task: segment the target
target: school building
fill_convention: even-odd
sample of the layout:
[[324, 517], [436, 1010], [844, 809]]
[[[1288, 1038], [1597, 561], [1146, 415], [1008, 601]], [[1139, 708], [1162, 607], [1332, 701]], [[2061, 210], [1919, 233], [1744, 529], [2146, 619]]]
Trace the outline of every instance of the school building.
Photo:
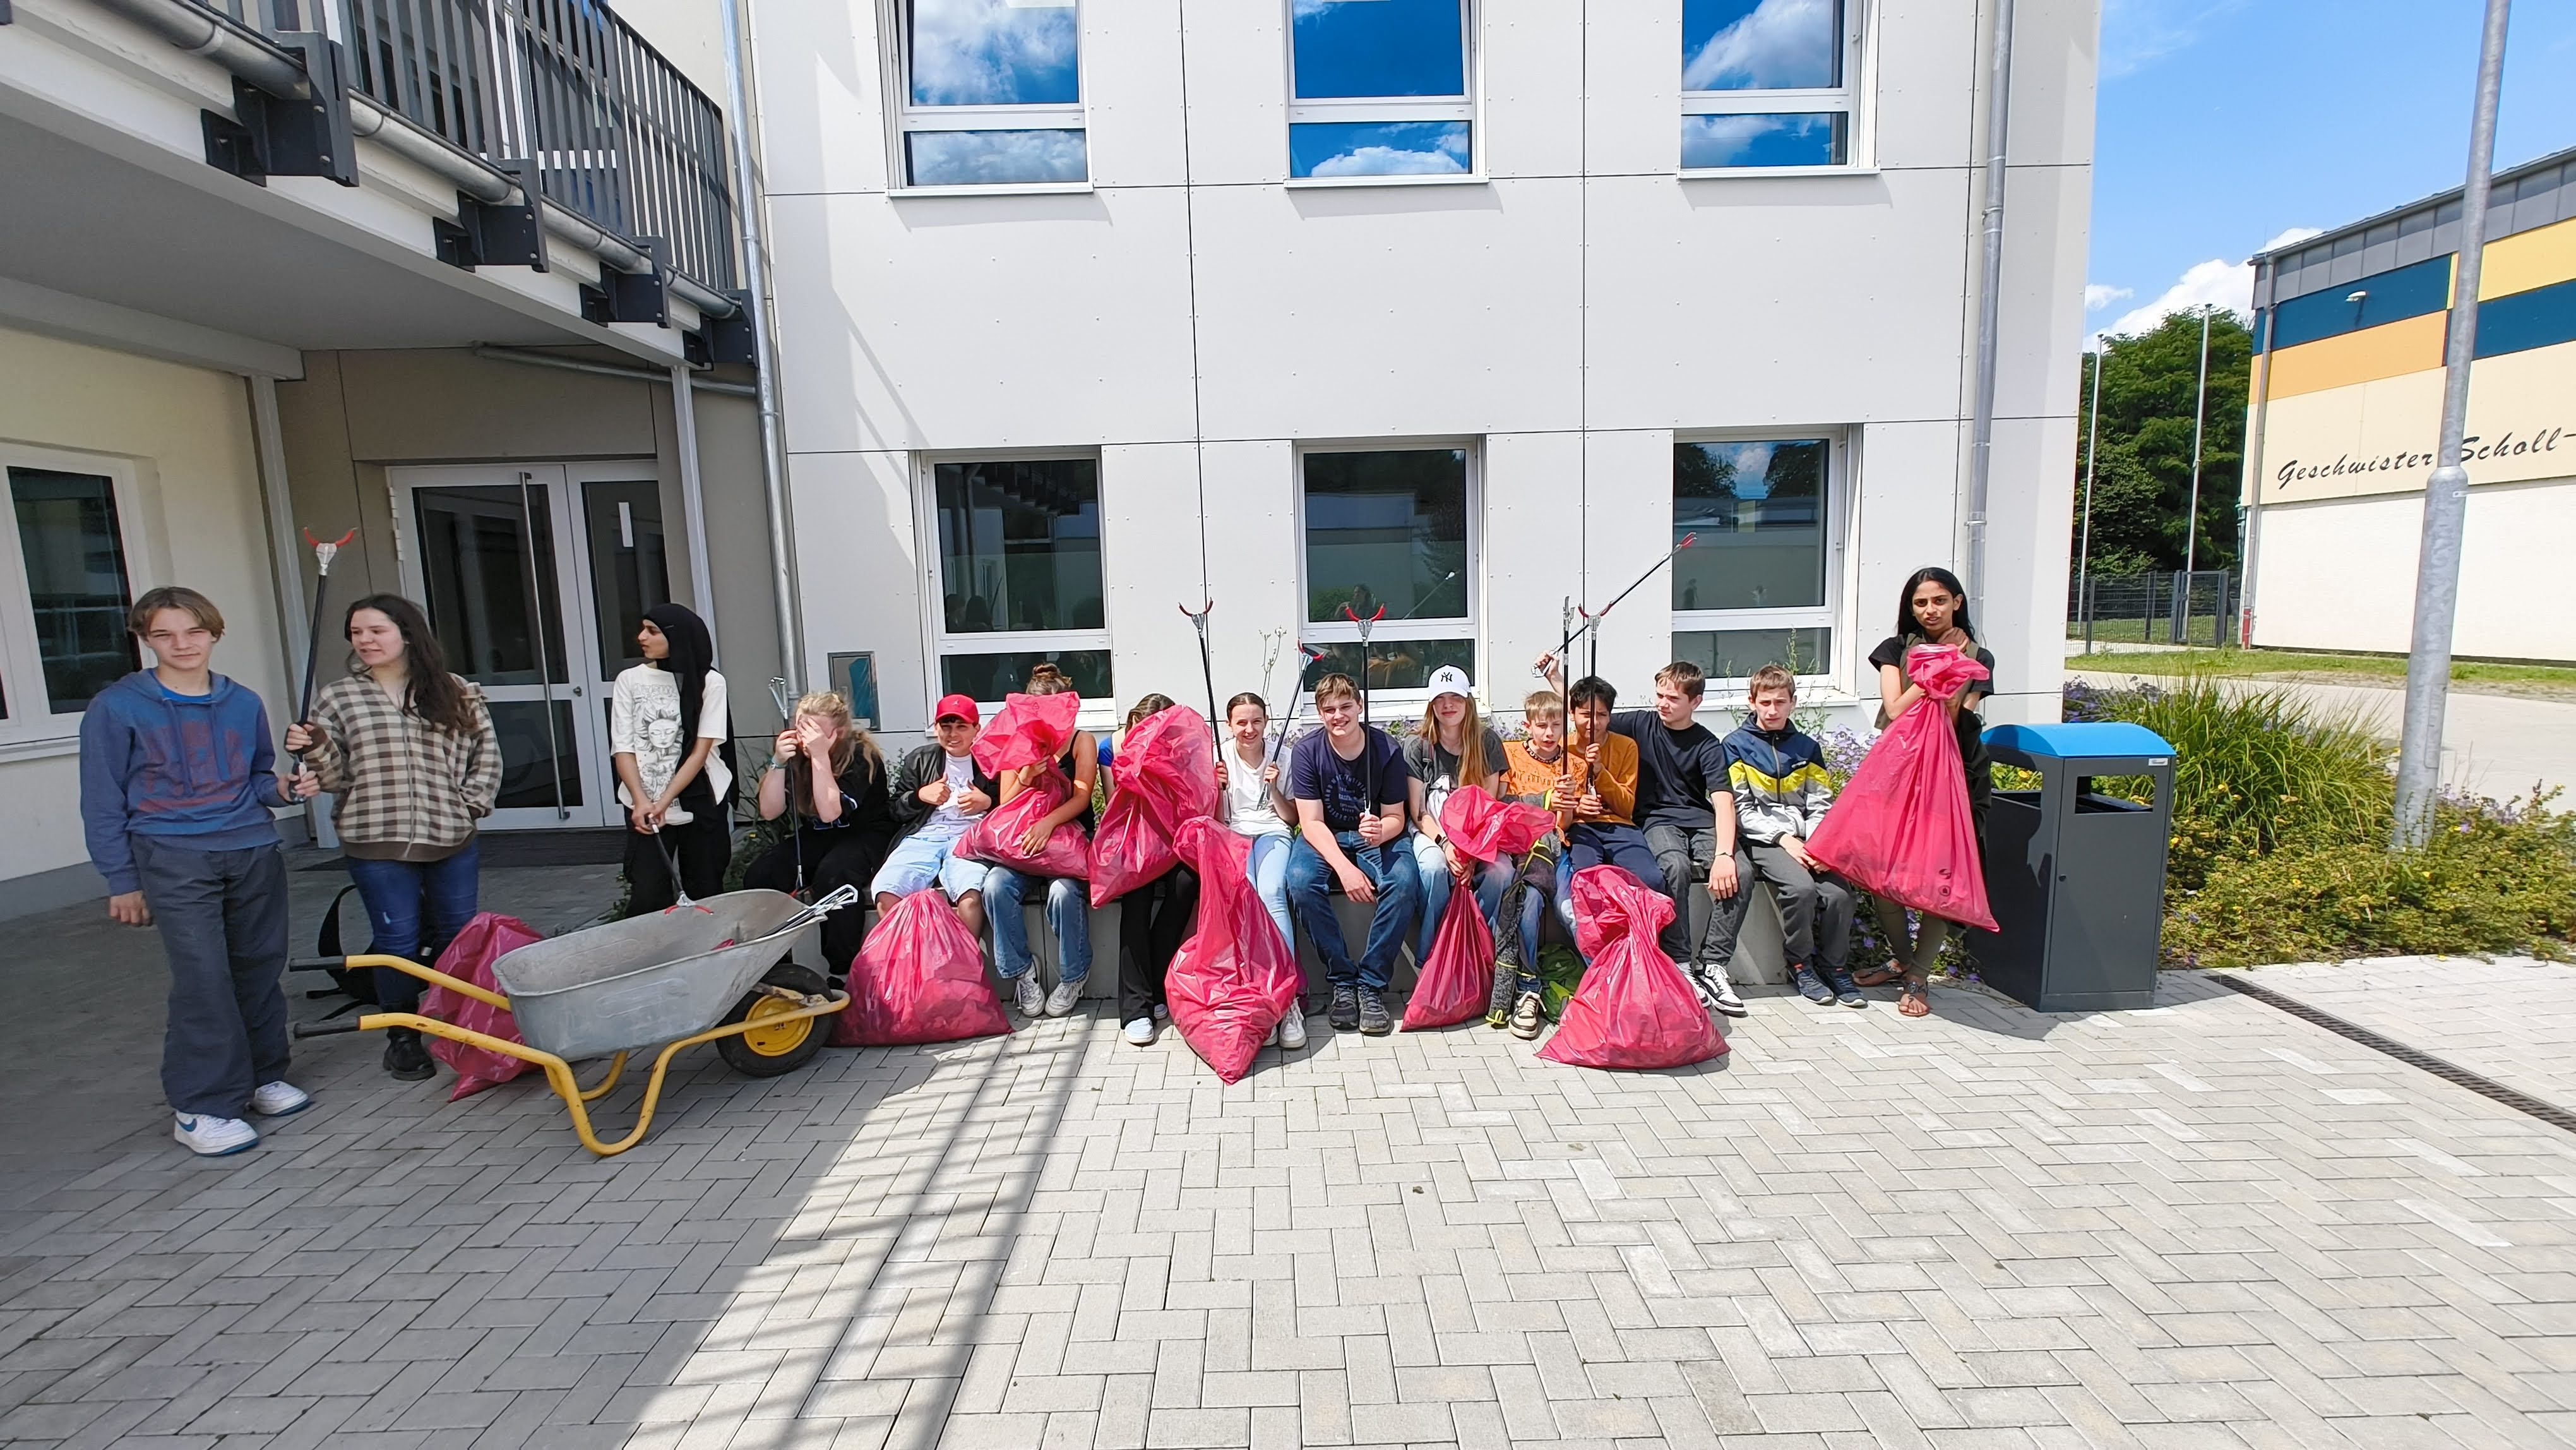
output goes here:
[[[323, 672], [347, 601], [378, 589], [422, 599], [454, 664], [492, 699], [506, 763], [498, 830], [615, 826], [605, 704], [643, 607], [674, 598], [710, 617], [748, 751], [775, 728], [764, 682], [853, 687], [861, 713], [904, 744], [947, 690], [994, 702], [1039, 658], [1071, 670], [1103, 725], [1146, 690], [1200, 699], [1197, 635], [1177, 607], [1209, 602], [1216, 690], [1286, 690], [1299, 637], [1362, 663], [1346, 604], [1386, 612], [1367, 658], [1378, 716], [1419, 712], [1428, 670], [1458, 662], [1509, 716], [1573, 602], [1598, 609], [1687, 534], [1695, 543], [1608, 617], [1596, 666], [1638, 697], [1663, 661], [1694, 657], [1723, 681], [1779, 658], [1847, 723], [1875, 699], [1864, 662], [1915, 566], [1969, 567], [1986, 229], [2002, 237], [1980, 631], [2001, 659], [1996, 719], [2050, 718], [2057, 708], [2099, 11], [2093, 0], [2023, 0], [2013, 9], [2006, 132], [1991, 139], [1995, 0], [1677, 0], [1585, 6], [1524, 0], [1275, 0], [1197, 8], [1132, 0], [828, 0], [744, 5], [749, 119], [731, 114], [721, 11], [713, 3], [466, 0], [5, 0], [0, 14], [0, 440], [17, 538], [0, 542], [1, 917], [102, 894], [77, 828], [76, 732], [88, 695], [138, 660], [120, 619], [142, 589], [182, 581], [216, 596], [232, 623], [217, 665], [292, 716], [318, 581], [304, 535], [354, 535], [327, 582]], [[764, 233], [770, 355], [755, 346], [745, 205]], [[748, 196], [729, 162], [739, 132], [754, 164]], [[780, 429], [771, 468], [759, 391]]]
[[[2424, 491], [2439, 442], [2462, 193], [2456, 189], [2256, 258], [2258, 317], [2243, 491], [2246, 516], [2249, 641], [2257, 646], [2398, 654], [2409, 651]], [[2469, 496], [2453, 649], [2459, 656], [2576, 662], [2576, 625], [2564, 611], [2537, 606], [2531, 582], [2562, 568], [2566, 542], [2576, 536], [2576, 149], [2496, 173], [2492, 185], [2465, 434]]]

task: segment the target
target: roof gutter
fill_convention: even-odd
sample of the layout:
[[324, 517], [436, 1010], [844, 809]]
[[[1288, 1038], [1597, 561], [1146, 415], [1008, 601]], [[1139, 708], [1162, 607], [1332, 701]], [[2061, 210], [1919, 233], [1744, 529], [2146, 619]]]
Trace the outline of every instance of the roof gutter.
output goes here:
[[[124, 16], [190, 54], [201, 55], [264, 92], [288, 100], [311, 99], [312, 85], [298, 59], [224, 22], [212, 11], [187, 0], [96, 0], [103, 7]], [[351, 130], [445, 179], [463, 192], [489, 205], [526, 205], [522, 188], [506, 173], [442, 140], [354, 91], [349, 98]], [[623, 272], [650, 272], [653, 259], [621, 237], [542, 197], [538, 211], [548, 232]], [[708, 318], [731, 317], [739, 308], [734, 300], [677, 273], [669, 274], [670, 289]]]

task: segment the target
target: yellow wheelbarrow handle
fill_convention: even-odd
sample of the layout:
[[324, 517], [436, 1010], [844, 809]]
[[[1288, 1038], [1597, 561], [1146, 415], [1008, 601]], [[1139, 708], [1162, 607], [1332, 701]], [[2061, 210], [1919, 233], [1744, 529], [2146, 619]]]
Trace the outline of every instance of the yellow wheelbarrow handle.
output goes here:
[[508, 999], [497, 992], [456, 978], [408, 958], [382, 954], [361, 954], [338, 957], [296, 958], [289, 963], [291, 970], [310, 970], [384, 968], [407, 974], [433, 985], [442, 986], [469, 998], [508, 1011]]

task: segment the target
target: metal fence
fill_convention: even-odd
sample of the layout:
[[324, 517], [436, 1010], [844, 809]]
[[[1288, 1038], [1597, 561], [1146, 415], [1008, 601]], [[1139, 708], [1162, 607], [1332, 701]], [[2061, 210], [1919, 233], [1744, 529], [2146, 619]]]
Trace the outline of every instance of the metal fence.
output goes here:
[[2095, 575], [2081, 581], [2069, 580], [2068, 637], [2082, 639], [2088, 653], [2098, 642], [2223, 647], [2233, 643], [2233, 605], [2239, 596], [2238, 577], [2230, 571], [2173, 571], [2148, 574]]
[[462, 150], [502, 166], [532, 162], [544, 197], [637, 245], [661, 238], [671, 268], [714, 291], [731, 290], [736, 278], [722, 112], [621, 18], [592, 0], [198, 0], [244, 26], [273, 33], [312, 28], [323, 20], [316, 7], [333, 4], [354, 90]]

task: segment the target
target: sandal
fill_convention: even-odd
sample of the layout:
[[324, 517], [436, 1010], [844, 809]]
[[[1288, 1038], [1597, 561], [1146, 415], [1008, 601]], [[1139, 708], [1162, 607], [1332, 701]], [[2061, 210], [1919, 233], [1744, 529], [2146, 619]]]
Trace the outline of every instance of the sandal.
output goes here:
[[1854, 975], [1853, 980], [1856, 985], [1863, 988], [1874, 988], [1901, 980], [1905, 976], [1902, 968], [1892, 962], [1884, 966], [1866, 969]]
[[1928, 995], [1928, 983], [1908, 979], [1901, 990], [1898, 1010], [1902, 1016], [1913, 1018], [1929, 1016], [1931, 1011]]

